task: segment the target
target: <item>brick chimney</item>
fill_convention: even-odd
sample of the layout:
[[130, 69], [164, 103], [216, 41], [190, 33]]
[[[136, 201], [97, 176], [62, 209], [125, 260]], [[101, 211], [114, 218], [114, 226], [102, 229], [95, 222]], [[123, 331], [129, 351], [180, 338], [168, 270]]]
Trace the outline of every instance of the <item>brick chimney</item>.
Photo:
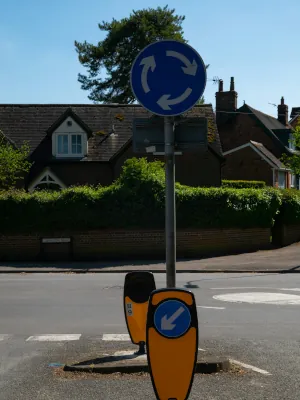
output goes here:
[[219, 80], [219, 89], [216, 95], [216, 117], [217, 125], [225, 123], [228, 118], [231, 112], [235, 112], [237, 109], [237, 99], [238, 95], [235, 89], [234, 77], [231, 77], [230, 86], [230, 90], [223, 92], [223, 80]]
[[278, 121], [282, 123], [283, 125], [287, 126], [288, 124], [288, 107], [284, 102], [284, 97], [281, 98], [281, 102], [278, 106]]

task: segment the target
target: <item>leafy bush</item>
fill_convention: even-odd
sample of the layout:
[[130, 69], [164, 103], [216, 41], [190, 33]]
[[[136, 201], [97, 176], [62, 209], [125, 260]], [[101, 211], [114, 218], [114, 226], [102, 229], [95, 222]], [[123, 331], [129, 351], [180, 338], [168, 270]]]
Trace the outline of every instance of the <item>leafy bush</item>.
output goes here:
[[[73, 187], [58, 192], [40, 191], [29, 194], [24, 191], [18, 191], [0, 192], [0, 233], [17, 232], [48, 232], [92, 229], [127, 228], [150, 228], [159, 229], [164, 228], [165, 196], [165, 180], [163, 164], [159, 162], [148, 163], [145, 159], [134, 159], [126, 160], [121, 177], [112, 186], [95, 188], [87, 187]], [[264, 189], [199, 188], [194, 188], [176, 184], [177, 228], [191, 228], [270, 227], [281, 204], [281, 192], [272, 188]]]
[[263, 181], [256, 181], [238, 180], [222, 180], [222, 187], [227, 187], [239, 189], [244, 188], [261, 188], [266, 187], [266, 183]]
[[299, 224], [300, 222], [300, 191], [293, 189], [285, 189], [281, 190], [282, 202], [280, 209], [280, 213], [278, 217], [278, 222], [288, 225]]

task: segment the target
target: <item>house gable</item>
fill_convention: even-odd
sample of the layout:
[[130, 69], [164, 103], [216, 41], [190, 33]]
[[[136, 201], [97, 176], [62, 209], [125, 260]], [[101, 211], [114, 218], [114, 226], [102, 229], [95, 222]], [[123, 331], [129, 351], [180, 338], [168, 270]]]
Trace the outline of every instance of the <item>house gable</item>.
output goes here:
[[51, 187], [51, 185], [56, 186], [54, 187], [62, 189], [66, 188], [66, 185], [53, 173], [49, 167], [46, 167], [31, 181], [28, 187], [28, 191], [30, 192], [34, 191], [38, 187], [44, 189]]

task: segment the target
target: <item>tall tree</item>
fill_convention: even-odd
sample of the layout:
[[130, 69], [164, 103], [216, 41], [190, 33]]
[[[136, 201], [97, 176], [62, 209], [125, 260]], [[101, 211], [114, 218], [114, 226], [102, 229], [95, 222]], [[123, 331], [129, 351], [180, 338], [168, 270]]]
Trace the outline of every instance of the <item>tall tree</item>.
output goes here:
[[28, 160], [29, 152], [29, 146], [25, 143], [19, 148], [17, 148], [12, 144], [7, 141], [0, 130], [0, 189], [9, 189], [15, 186], [18, 181], [24, 179], [25, 174], [29, 171], [31, 164]]
[[[186, 42], [183, 36], [183, 32], [182, 23], [186, 17], [175, 14], [175, 9], [170, 9], [166, 6], [163, 8], [159, 7], [156, 9], [150, 8], [132, 12], [129, 17], [118, 20], [113, 19], [111, 22], [103, 22], [98, 25], [100, 30], [107, 32], [106, 38], [95, 45], [86, 42], [80, 43], [75, 40], [75, 45], [79, 58], [80, 63], [87, 68], [88, 75], [78, 74], [78, 80], [81, 84], [82, 89], [90, 92], [88, 98], [93, 101], [106, 103], [110, 102], [130, 104], [135, 101], [130, 85], [129, 77], [131, 66], [135, 58], [142, 49], [153, 42], [164, 39], [172, 39]], [[103, 68], [106, 73], [105, 77], [101, 72]]]

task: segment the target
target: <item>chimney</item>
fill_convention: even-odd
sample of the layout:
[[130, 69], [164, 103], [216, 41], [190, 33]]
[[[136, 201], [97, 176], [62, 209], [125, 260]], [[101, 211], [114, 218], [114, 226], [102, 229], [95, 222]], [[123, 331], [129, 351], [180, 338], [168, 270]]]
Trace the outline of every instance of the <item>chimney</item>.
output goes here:
[[219, 89], [216, 95], [216, 120], [218, 125], [225, 123], [228, 118], [231, 114], [237, 110], [237, 99], [238, 95], [235, 89], [234, 77], [231, 77], [230, 86], [230, 90], [223, 92], [223, 80], [219, 80]]
[[288, 124], [288, 107], [284, 102], [284, 97], [281, 98], [281, 102], [278, 106], [278, 121], [282, 123], [283, 125], [287, 126]]

